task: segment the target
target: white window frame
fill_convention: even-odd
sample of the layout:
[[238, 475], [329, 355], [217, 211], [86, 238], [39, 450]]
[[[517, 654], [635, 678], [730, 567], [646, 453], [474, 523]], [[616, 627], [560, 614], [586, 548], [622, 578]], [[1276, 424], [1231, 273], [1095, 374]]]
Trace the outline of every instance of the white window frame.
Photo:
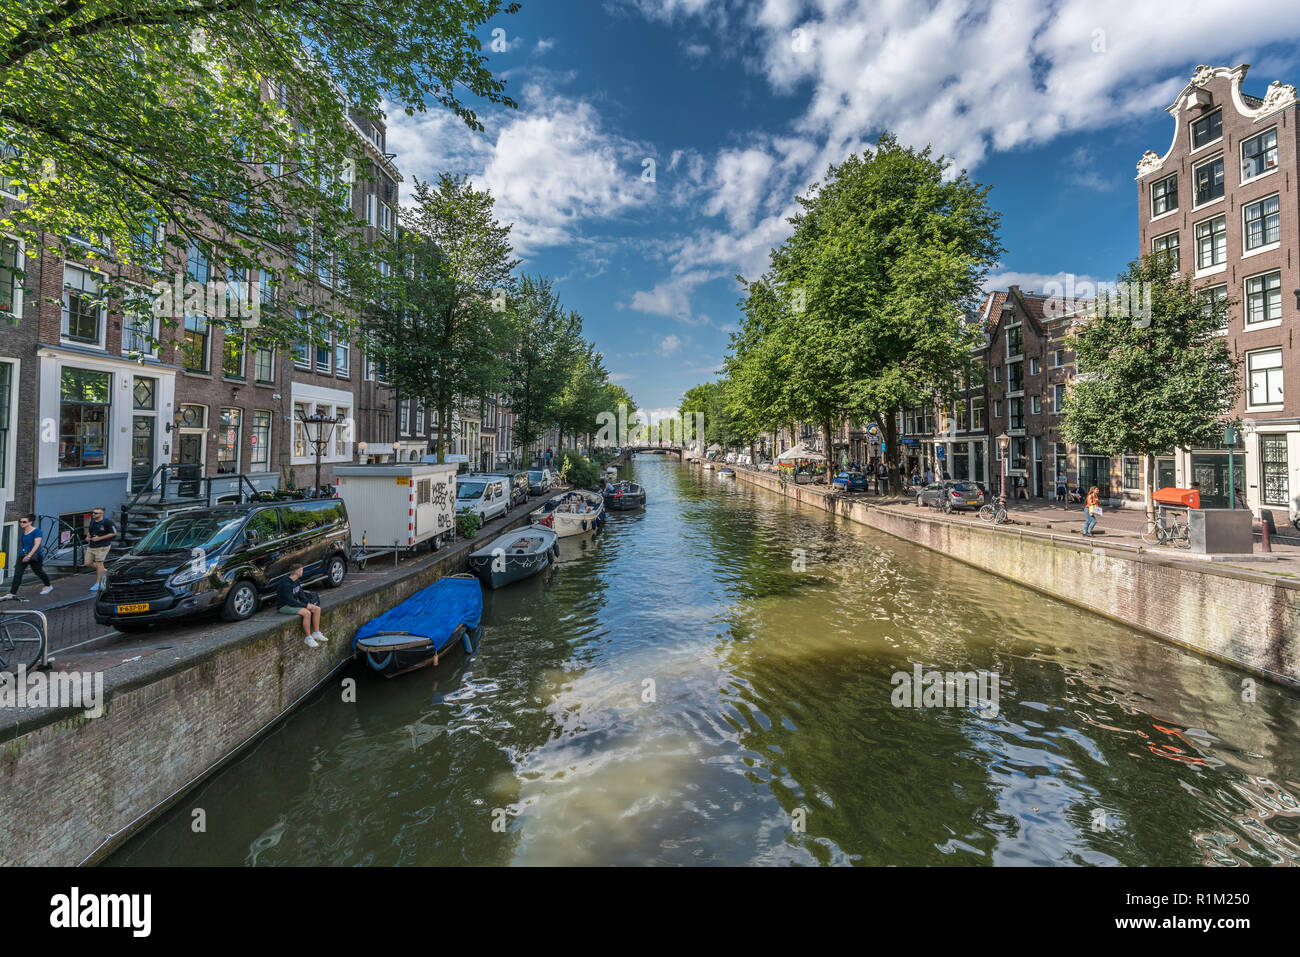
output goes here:
[[[1219, 143], [1223, 140], [1223, 109], [1219, 107], [1204, 114], [1188, 122], [1189, 155], [1200, 151]], [[1195, 146], [1195, 125], [1210, 118], [1216, 114], [1220, 116], [1219, 136], [1204, 143], [1199, 146]]]
[[[1194, 252], [1194, 258], [1195, 272], [1197, 276], [1217, 274], [1226, 270], [1228, 257], [1227, 248], [1226, 214], [1221, 213], [1208, 217], [1193, 224]], [[1201, 240], [1198, 230], [1203, 226], [1216, 223], [1223, 219], [1223, 261], [1205, 266], [1201, 265]], [[1212, 254], [1215, 246], [1212, 240], [1211, 246]]]
[[[1284, 299], [1281, 281], [1281, 268], [1276, 268], [1248, 276], [1243, 279], [1243, 325], [1246, 330], [1251, 331], [1276, 327], [1281, 325]], [[1250, 291], [1250, 285], [1253, 280], [1261, 280], [1276, 274], [1278, 278], [1278, 315], [1274, 318], [1252, 323], [1250, 319], [1251, 312], [1250, 305], [1251, 296]], [[1263, 293], [1267, 297], [1267, 288]]]
[[69, 310], [68, 289], [72, 288], [68, 282], [68, 273], [69, 269], [94, 277], [98, 288], [95, 293], [96, 299], [103, 296], [103, 284], [107, 278], [106, 274], [78, 263], [69, 261], [64, 264], [63, 287], [63, 301], [60, 316], [60, 342], [74, 347], [106, 349], [107, 317], [107, 302], [102, 302], [99, 307], [99, 316], [97, 322], [97, 342], [93, 344], [69, 337], [66, 331]]
[[[19, 273], [25, 273], [25, 243], [21, 238], [5, 233], [0, 233], [0, 244], [11, 242], [15, 245], [14, 269]], [[11, 312], [0, 314], [10, 316], [17, 320], [21, 320], [23, 316], [25, 285], [25, 278], [21, 279], [16, 273], [13, 294], [13, 308]]]
[[1276, 155], [1279, 147], [1279, 139], [1277, 133], [1277, 125], [1248, 137], [1243, 138], [1239, 146], [1241, 184], [1252, 182], [1276, 172], [1280, 168], [1275, 157], [1274, 166], [1247, 178], [1245, 171], [1245, 147], [1250, 141], [1264, 137], [1271, 133], [1274, 139], [1273, 150]]
[[[1276, 249], [1281, 246], [1282, 223], [1282, 206], [1279, 193], [1274, 193], [1255, 200], [1241, 203], [1242, 247], [1242, 259]], [[1270, 200], [1276, 201], [1278, 205], [1276, 213], [1277, 219], [1277, 240], [1252, 247], [1248, 246], [1249, 234], [1247, 215], [1248, 210], [1257, 206], [1261, 207]]]
[[[1221, 152], [1196, 162], [1191, 168], [1192, 211], [1195, 211], [1208, 208], [1224, 200], [1227, 195], [1226, 156]], [[1200, 168], [1214, 163], [1217, 161], [1223, 164], [1222, 182], [1223, 190], [1222, 194], [1204, 202], [1198, 202], [1197, 195], [1197, 173]]]
[[[141, 357], [154, 359], [158, 358], [160, 345], [159, 317], [150, 310], [146, 310], [142, 313], [138, 312], [129, 312], [124, 309], [122, 316], [121, 355], [132, 358]], [[149, 335], [155, 344], [149, 350], [137, 350], [128, 347], [128, 337], [133, 329], [137, 328], [141, 325], [147, 325]], [[147, 319], [146, 323], [130, 323], [131, 317]], [[136, 290], [137, 294], [144, 296], [146, 291], [141, 287]]]
[[1276, 374], [1278, 383], [1284, 383], [1283, 349], [1279, 346], [1247, 352], [1246, 357], [1246, 410], [1281, 409], [1285, 402], [1284, 384], [1282, 393], [1276, 402], [1255, 403], [1254, 398], [1255, 385], [1254, 380], [1255, 373], [1254, 360], [1258, 357], [1276, 354], [1278, 361], [1278, 365], [1264, 367], [1265, 381], [1265, 397], [1268, 398], [1270, 387], [1273, 383], [1273, 374]]
[[1173, 173], [1152, 182], [1150, 194], [1150, 221], [1154, 222], [1160, 219], [1177, 213], [1180, 207], [1179, 200], [1175, 199], [1175, 205], [1158, 213], [1155, 211], [1156, 187], [1173, 180], [1175, 184], [1175, 194], [1177, 198], [1177, 173]]

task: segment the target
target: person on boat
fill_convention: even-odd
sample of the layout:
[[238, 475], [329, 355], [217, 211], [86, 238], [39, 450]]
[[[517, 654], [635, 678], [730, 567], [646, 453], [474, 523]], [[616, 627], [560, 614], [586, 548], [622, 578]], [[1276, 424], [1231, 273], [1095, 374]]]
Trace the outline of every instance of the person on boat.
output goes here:
[[301, 578], [304, 571], [303, 566], [297, 565], [277, 585], [277, 603], [279, 612], [284, 615], [295, 615], [300, 617], [308, 647], [315, 648], [328, 640], [320, 631], [321, 609], [319, 605], [308, 600], [308, 595], [301, 586]]

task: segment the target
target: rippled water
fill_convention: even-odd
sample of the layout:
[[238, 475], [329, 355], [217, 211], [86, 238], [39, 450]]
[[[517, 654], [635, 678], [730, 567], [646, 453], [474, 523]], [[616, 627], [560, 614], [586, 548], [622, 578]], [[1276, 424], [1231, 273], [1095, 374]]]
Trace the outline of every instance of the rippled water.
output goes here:
[[[562, 562], [549, 574], [486, 596], [484, 638], [476, 656], [388, 681], [357, 670], [358, 702], [343, 703], [336, 687], [315, 697], [265, 740], [123, 849], [110, 863], [331, 864], [1292, 864], [1300, 862], [1300, 696], [1263, 684], [1244, 702], [1242, 674], [915, 546], [663, 457], [642, 456], [626, 471], [648, 487], [646, 512], [616, 515], [592, 542], [565, 541]], [[891, 676], [917, 664], [928, 670], [997, 672], [999, 709], [893, 707]], [[207, 833], [191, 832], [193, 808], [206, 811]], [[806, 571], [793, 569], [802, 548]]]

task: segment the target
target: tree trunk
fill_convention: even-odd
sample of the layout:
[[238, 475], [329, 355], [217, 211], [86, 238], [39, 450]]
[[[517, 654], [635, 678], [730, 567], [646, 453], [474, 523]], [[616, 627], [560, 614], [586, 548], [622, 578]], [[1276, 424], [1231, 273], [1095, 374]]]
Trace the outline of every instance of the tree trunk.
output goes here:
[[896, 417], [887, 413], [883, 418], [877, 416], [877, 423], [882, 427], [882, 433], [885, 437], [886, 449], [885, 455], [888, 474], [888, 492], [892, 494], [901, 490], [901, 478], [898, 465], [899, 454], [897, 424]]
[[824, 444], [826, 459], [826, 476], [828, 488], [830, 487], [834, 472], [832, 433], [832, 420], [828, 418], [823, 423]]

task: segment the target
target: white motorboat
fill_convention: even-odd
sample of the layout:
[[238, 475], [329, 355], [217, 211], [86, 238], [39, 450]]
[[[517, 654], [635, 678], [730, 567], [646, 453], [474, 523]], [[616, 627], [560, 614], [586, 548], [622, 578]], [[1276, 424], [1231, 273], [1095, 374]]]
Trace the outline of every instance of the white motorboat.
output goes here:
[[530, 523], [552, 529], [559, 538], [580, 535], [597, 530], [604, 524], [606, 515], [603, 495], [597, 492], [580, 489], [565, 492], [551, 498], [539, 508], [530, 513]]

